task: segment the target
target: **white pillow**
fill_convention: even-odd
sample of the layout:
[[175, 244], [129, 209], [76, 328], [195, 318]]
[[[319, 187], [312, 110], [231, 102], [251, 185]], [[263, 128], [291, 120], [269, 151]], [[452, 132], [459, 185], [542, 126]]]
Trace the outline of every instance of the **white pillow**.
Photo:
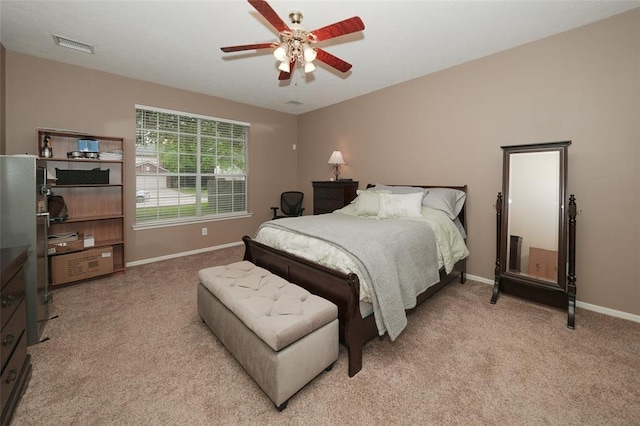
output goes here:
[[379, 193], [372, 191], [367, 191], [357, 190], [358, 197], [356, 203], [356, 214], [360, 216], [375, 216], [378, 214], [379, 206]]
[[360, 216], [377, 216], [379, 209], [379, 192], [387, 193], [391, 193], [388, 191], [360, 190], [356, 190], [357, 196], [355, 205], [356, 209], [356, 214]]
[[379, 206], [378, 217], [381, 218], [417, 217], [421, 217], [422, 199], [424, 194], [421, 191], [416, 193], [406, 194], [391, 194], [379, 193]]
[[429, 188], [429, 192], [425, 196], [422, 202], [424, 206], [440, 210], [446, 213], [452, 220], [456, 218], [460, 212], [464, 204], [466, 197], [466, 192], [449, 188]]

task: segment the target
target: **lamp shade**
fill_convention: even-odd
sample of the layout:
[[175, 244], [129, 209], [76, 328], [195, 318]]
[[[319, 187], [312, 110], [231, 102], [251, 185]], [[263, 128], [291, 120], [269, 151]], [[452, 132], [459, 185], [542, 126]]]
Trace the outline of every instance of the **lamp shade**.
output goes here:
[[316, 67], [315, 66], [312, 62], [306, 62], [304, 68], [304, 72], [307, 73], [315, 71]]
[[287, 55], [288, 51], [287, 46], [283, 44], [276, 48], [273, 54], [275, 58], [279, 61], [284, 61], [287, 59]]
[[304, 44], [303, 49], [303, 55], [304, 59], [306, 62], [310, 62], [316, 59], [317, 55], [316, 51], [307, 44]]
[[333, 152], [328, 162], [328, 164], [345, 164], [341, 151], [333, 151]]
[[278, 69], [286, 73], [290, 73], [290, 66], [288, 61], [287, 60], [283, 60], [279, 66]]

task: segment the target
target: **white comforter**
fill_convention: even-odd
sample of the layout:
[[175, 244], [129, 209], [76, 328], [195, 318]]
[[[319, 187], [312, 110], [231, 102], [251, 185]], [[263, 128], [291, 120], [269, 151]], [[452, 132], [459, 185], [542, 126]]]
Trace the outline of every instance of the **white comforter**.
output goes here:
[[[354, 272], [360, 279], [360, 302], [371, 303], [370, 285], [366, 281], [355, 262], [345, 253], [334, 246], [324, 241], [274, 228], [262, 227], [254, 239], [262, 243], [345, 273]], [[446, 214], [441, 211], [422, 206], [422, 217], [409, 218], [403, 219], [413, 221], [423, 221], [429, 224], [435, 234], [438, 253], [439, 268], [445, 267], [446, 273], [450, 273], [456, 262], [468, 256], [469, 252], [465, 244], [464, 239], [457, 227]], [[344, 214], [356, 216], [354, 204], [350, 204], [343, 208], [330, 214]], [[373, 217], [363, 217], [362, 220], [387, 220]]]

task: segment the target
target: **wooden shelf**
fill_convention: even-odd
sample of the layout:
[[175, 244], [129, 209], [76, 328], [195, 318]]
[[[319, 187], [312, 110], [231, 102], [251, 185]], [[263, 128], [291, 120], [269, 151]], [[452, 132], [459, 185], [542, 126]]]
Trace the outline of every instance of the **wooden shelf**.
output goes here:
[[124, 240], [105, 240], [103, 241], [96, 241], [94, 245], [94, 247], [99, 247], [112, 246], [122, 244], [124, 244]]
[[61, 222], [52, 222], [55, 223], [72, 223], [92, 221], [97, 221], [115, 219], [123, 219], [125, 215], [119, 214], [117, 215], [92, 216], [82, 217], [68, 217], [65, 221]]
[[100, 159], [78, 158], [80, 159], [72, 158], [64, 158], [60, 157], [60, 158], [55, 157], [46, 159], [47, 161], [54, 162], [59, 162], [82, 163], [124, 163], [124, 160], [114, 160]]
[[[78, 150], [78, 139], [97, 139], [100, 152], [118, 151], [124, 153], [124, 138], [96, 136], [81, 133], [58, 131], [50, 131], [39, 128], [37, 137], [38, 153], [43, 145], [45, 136], [49, 137], [53, 158], [41, 158], [46, 162], [50, 177], [54, 176], [58, 170], [73, 170], [84, 171], [99, 167], [103, 170], [108, 170], [109, 183], [99, 184], [83, 183], [64, 185], [59, 185], [53, 180], [48, 181], [53, 194], [63, 196], [67, 209], [67, 220], [58, 222], [51, 222], [49, 234], [57, 234], [76, 232], [93, 236], [95, 242], [92, 247], [87, 247], [83, 250], [112, 247], [113, 272], [123, 272], [125, 267], [125, 199], [124, 158], [116, 160], [108, 159], [68, 158], [66, 153]], [[87, 279], [80, 277], [69, 282], [83, 282]]]
[[62, 188], [88, 188], [109, 187], [120, 187], [124, 185], [122, 184], [80, 184], [64, 185], [52, 184], [49, 186], [53, 189]]

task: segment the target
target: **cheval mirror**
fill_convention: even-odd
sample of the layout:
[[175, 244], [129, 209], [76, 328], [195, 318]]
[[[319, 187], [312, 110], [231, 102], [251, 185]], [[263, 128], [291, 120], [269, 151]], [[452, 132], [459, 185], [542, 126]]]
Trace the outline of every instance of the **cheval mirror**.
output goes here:
[[568, 148], [570, 141], [536, 144], [503, 146], [503, 176], [502, 193], [498, 193], [496, 205], [497, 223], [495, 278], [491, 303], [495, 304], [501, 291], [549, 305], [567, 309], [568, 315], [567, 327], [573, 329], [575, 325], [576, 278], [575, 273], [575, 245], [576, 207], [574, 194], [566, 198]]

